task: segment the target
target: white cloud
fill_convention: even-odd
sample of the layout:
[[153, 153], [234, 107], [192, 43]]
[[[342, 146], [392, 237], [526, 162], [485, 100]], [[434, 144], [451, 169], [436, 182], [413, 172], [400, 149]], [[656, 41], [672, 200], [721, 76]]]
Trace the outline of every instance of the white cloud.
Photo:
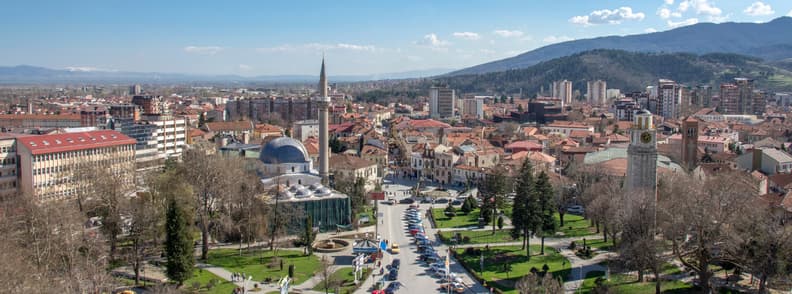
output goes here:
[[493, 54], [497, 53], [496, 51], [488, 49], [480, 49], [479, 52], [483, 54]]
[[657, 30], [653, 28], [648, 28], [643, 31], [646, 33], [653, 33], [657, 32]]
[[671, 10], [666, 8], [662, 8], [656, 13], [663, 19], [667, 19], [671, 17]]
[[792, 17], [792, 10], [790, 10], [790, 11], [787, 15], [787, 16]]
[[524, 32], [517, 30], [497, 30], [493, 31], [493, 33], [498, 36], [506, 38], [515, 37], [519, 37], [523, 36]]
[[273, 52], [288, 52], [304, 50], [311, 50], [315, 51], [320, 50], [338, 50], [361, 51], [374, 52], [378, 50], [377, 46], [369, 45], [362, 45], [343, 43], [330, 44], [322, 43], [308, 43], [297, 45], [285, 44], [273, 47], [261, 48], [257, 48], [256, 51], [264, 53]]
[[680, 2], [678, 8], [678, 12], [686, 12], [689, 8], [693, 8], [697, 14], [701, 14], [713, 16], [718, 16], [722, 14], [722, 10], [715, 6], [716, 5], [708, 0], [686, 0]]
[[478, 33], [470, 32], [454, 32], [452, 35], [457, 38], [468, 40], [476, 40], [480, 39], [480, 35]]
[[682, 21], [676, 22], [669, 20], [667, 21], [667, 25], [672, 28], [696, 24], [700, 21], [696, 18], [690, 18]]
[[551, 35], [544, 38], [543, 41], [547, 43], [556, 43], [574, 40], [573, 38], [566, 36], [555, 36]]
[[246, 71], [252, 69], [252, 67], [248, 65], [244, 64], [239, 64], [238, 66], [239, 70]]
[[675, 0], [665, 0], [665, 4], [668, 5], [673, 5], [674, 1]]
[[442, 40], [440, 40], [438, 36], [433, 33], [432, 33], [425, 35], [423, 38], [424, 43], [433, 47], [441, 47], [449, 45], [449, 42]]
[[642, 20], [645, 18], [645, 14], [641, 12], [633, 12], [632, 8], [624, 6], [617, 9], [610, 10], [606, 9], [593, 11], [589, 15], [579, 16], [575, 16], [569, 19], [569, 22], [576, 24], [587, 26], [599, 24], [619, 24], [623, 21], [632, 20]]
[[772, 8], [769, 4], [766, 4], [760, 1], [757, 1], [753, 3], [743, 11], [746, 14], [750, 16], [760, 16], [771, 15], [775, 13]]
[[197, 54], [202, 55], [214, 55], [224, 50], [224, 48], [217, 46], [186, 46], [183, 50], [187, 53]]

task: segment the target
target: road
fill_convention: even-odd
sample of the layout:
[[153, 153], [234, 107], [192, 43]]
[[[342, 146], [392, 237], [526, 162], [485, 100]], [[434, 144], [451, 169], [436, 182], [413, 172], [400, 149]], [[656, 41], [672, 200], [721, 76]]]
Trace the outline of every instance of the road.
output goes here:
[[[380, 203], [379, 208], [384, 215], [379, 226], [379, 234], [390, 242], [400, 244], [401, 252], [397, 254], [385, 253], [383, 264], [390, 264], [394, 258], [399, 258], [401, 262], [401, 267], [399, 271], [399, 279], [406, 287], [398, 291], [402, 293], [444, 293], [440, 288], [441, 284], [439, 278], [432, 277], [427, 265], [419, 259], [416, 246], [406, 227], [406, 223], [403, 219], [404, 213], [409, 206], [405, 204], [385, 205]], [[462, 277], [465, 284], [471, 288], [465, 293], [489, 293], [486, 289], [474, 280], [472, 276], [457, 262], [452, 258], [449, 264], [452, 272]], [[448, 247], [444, 245], [437, 239], [436, 230], [431, 228], [429, 221], [424, 217], [424, 225], [427, 237], [436, 244], [435, 249], [444, 257], [448, 251]], [[408, 196], [404, 191], [409, 190], [410, 186], [395, 184], [382, 186], [384, 190], [393, 192], [394, 197], [397, 201]], [[370, 288], [374, 281], [378, 280], [381, 276], [377, 276], [369, 280], [355, 293], [370, 293]], [[420, 205], [421, 213], [425, 214], [430, 204]]]

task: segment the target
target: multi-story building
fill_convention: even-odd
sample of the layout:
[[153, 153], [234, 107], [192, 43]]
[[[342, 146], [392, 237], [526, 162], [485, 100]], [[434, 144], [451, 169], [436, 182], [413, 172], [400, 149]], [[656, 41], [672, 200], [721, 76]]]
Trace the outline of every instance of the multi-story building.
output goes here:
[[559, 81], [554, 81], [552, 85], [552, 96], [561, 100], [562, 106], [571, 104], [572, 100], [572, 82], [567, 80], [563, 80]]
[[598, 80], [594, 81], [587, 81], [587, 97], [589, 104], [594, 105], [600, 105], [598, 106], [606, 105], [607, 101], [607, 83], [603, 80]]
[[265, 98], [239, 99], [229, 100], [226, 104], [227, 120], [237, 120], [244, 119], [251, 120], [255, 122], [261, 122], [284, 125], [289, 125], [295, 121], [306, 120], [314, 120], [318, 119], [318, 109], [315, 101], [308, 99], [303, 99], [288, 97], [281, 97], [273, 98], [267, 97]]
[[680, 109], [679, 108], [682, 101], [682, 87], [674, 81], [665, 79], [660, 79], [658, 83], [657, 92], [657, 114], [666, 119], [674, 119], [678, 118]]
[[102, 125], [106, 123], [108, 112], [106, 108], [102, 106], [88, 106], [90, 107], [83, 108], [80, 112], [81, 121], [81, 125], [86, 127], [90, 127]]
[[754, 80], [745, 78], [735, 78], [733, 83], [726, 83], [721, 85], [721, 93], [720, 97], [721, 101], [722, 113], [727, 114], [749, 114], [760, 115], [764, 113], [766, 98], [765, 92], [754, 90]]
[[78, 195], [87, 186], [83, 178], [74, 176], [78, 171], [93, 167], [101, 167], [119, 173], [125, 183], [132, 183], [134, 179], [135, 163], [135, 140], [116, 131], [110, 130], [21, 137], [17, 139], [17, 152], [19, 156], [19, 186], [21, 192], [35, 197], [41, 201], [69, 198]]
[[163, 115], [144, 115], [141, 121], [158, 126], [153, 136], [157, 142], [157, 149], [160, 154], [164, 153], [166, 158], [177, 158], [181, 156], [183, 149], [183, 147], [186, 143], [186, 135], [187, 123], [185, 118], [165, 114]]
[[750, 170], [758, 170], [767, 175], [784, 174], [792, 173], [792, 156], [786, 152], [772, 148], [756, 148], [745, 153], [737, 157], [736, 162], [741, 169]]
[[164, 104], [162, 96], [148, 95], [136, 95], [132, 97], [131, 103], [141, 108], [144, 114], [158, 114], [163, 112]]
[[137, 120], [130, 118], [112, 118], [107, 128], [120, 132], [125, 135], [136, 140], [135, 148], [136, 150], [135, 156], [136, 170], [143, 171], [161, 167], [168, 158], [177, 158], [181, 156], [183, 147], [186, 143], [186, 135], [187, 123], [185, 118], [173, 116], [168, 114], [163, 114], [159, 115], [143, 115]]
[[730, 83], [725, 83], [720, 85], [720, 109], [721, 113], [726, 114], [740, 114], [739, 106], [739, 102], [740, 92], [739, 88], [736, 84]]
[[612, 112], [615, 113], [616, 118], [621, 121], [633, 121], [633, 116], [636, 111], [640, 110], [640, 105], [632, 98], [625, 98], [614, 101], [612, 108]]
[[698, 85], [691, 93], [691, 103], [696, 106], [700, 108], [705, 107], [712, 107], [712, 87], [708, 85]]
[[431, 87], [429, 93], [430, 91], [430, 100], [429, 104], [430, 112], [430, 116], [433, 118], [447, 118], [454, 117], [454, 112], [456, 105], [456, 100], [455, 91], [446, 87]]
[[754, 89], [754, 80], [746, 78], [735, 78], [734, 83], [738, 86], [739, 90], [738, 109], [738, 113], [726, 113], [729, 114], [754, 114], [754, 109], [753, 105], [754, 99], [753, 95]]
[[310, 137], [318, 138], [319, 132], [319, 125], [318, 120], [314, 119], [315, 120], [302, 120], [294, 122], [293, 125], [292, 137], [302, 142], [303, 141]]
[[764, 91], [758, 90], [754, 90], [752, 94], [752, 114], [759, 115], [763, 115], [765, 110], [767, 97], [769, 95]]
[[18, 191], [18, 177], [17, 144], [16, 135], [10, 134], [0, 134], [0, 200], [8, 199], [9, 197], [13, 197]]
[[43, 115], [37, 114], [0, 114], [0, 128], [8, 129], [17, 128], [70, 128], [83, 126], [81, 116], [78, 114]]
[[484, 117], [483, 110], [483, 99], [479, 98], [469, 98], [463, 100], [463, 116], [468, 116], [475, 117], [480, 119]]
[[595, 130], [594, 126], [579, 123], [562, 121], [551, 123], [541, 127], [541, 130], [546, 134], [555, 133], [559, 133], [568, 136], [574, 131], [583, 131], [592, 134]]
[[378, 168], [377, 163], [356, 156], [341, 154], [334, 154], [329, 161], [331, 171], [335, 180], [355, 181], [358, 178], [363, 178], [365, 181], [365, 190], [368, 191], [373, 190], [380, 182], [381, 178], [378, 173]]

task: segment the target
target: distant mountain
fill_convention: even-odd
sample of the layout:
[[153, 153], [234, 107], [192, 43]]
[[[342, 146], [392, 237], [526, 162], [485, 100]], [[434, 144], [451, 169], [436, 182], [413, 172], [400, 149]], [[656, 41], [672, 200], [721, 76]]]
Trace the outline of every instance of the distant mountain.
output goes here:
[[788, 91], [792, 89], [792, 71], [764, 63], [759, 58], [727, 53], [715, 53], [700, 55], [685, 53], [642, 53], [617, 50], [597, 49], [551, 60], [523, 69], [488, 73], [437, 77], [432, 83], [446, 83], [451, 87], [463, 93], [488, 92], [515, 93], [522, 89], [526, 95], [532, 96], [543, 88], [546, 92], [553, 81], [565, 79], [572, 81], [574, 90], [580, 90], [583, 95], [586, 90], [586, 81], [600, 79], [606, 80], [608, 87], [631, 91], [643, 90], [646, 86], [656, 84], [659, 78], [670, 79], [693, 86], [699, 84], [709, 84], [716, 87], [722, 82], [731, 80], [736, 77], [747, 77], [756, 79], [759, 88], [770, 90]]
[[[273, 75], [248, 77], [236, 75], [206, 75], [171, 73], [139, 72], [105, 71], [82, 68], [54, 69], [25, 65], [6, 67], [0, 66], [0, 84], [54, 84], [117, 83], [199, 83], [203, 82], [222, 83], [302, 83], [318, 81], [318, 75]], [[327, 77], [333, 82], [348, 82], [393, 79], [415, 78], [433, 76], [451, 71], [451, 69], [429, 69], [423, 70], [394, 73], [363, 75], [340, 75]]]
[[768, 60], [778, 60], [786, 58], [792, 58], [792, 17], [782, 17], [766, 23], [722, 23], [718, 24], [704, 23], [682, 27], [662, 32], [624, 36], [612, 36], [570, 41], [546, 46], [512, 57], [475, 66], [449, 73], [448, 75], [476, 74], [524, 68], [556, 58], [594, 49], [613, 49], [640, 52], [684, 52], [697, 54], [716, 53], [734, 53], [758, 57]]

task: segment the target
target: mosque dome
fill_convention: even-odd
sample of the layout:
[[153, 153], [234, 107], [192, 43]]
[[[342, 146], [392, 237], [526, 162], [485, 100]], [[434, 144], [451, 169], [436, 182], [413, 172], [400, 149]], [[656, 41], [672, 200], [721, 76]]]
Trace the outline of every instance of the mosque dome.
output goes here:
[[310, 159], [306, 150], [302, 143], [290, 137], [280, 137], [270, 141], [263, 146], [261, 150], [259, 160], [265, 164], [303, 163], [309, 162]]

